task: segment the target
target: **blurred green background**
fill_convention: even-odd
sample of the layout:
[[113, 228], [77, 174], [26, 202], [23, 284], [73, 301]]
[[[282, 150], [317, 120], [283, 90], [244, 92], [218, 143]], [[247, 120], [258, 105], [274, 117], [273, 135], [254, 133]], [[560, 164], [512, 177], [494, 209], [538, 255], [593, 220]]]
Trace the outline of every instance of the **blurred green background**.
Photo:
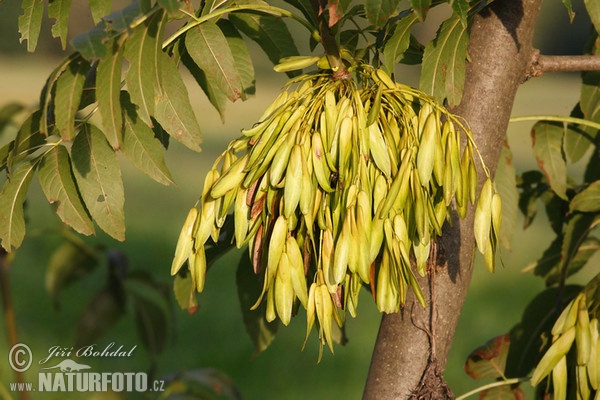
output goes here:
[[[253, 357], [253, 348], [242, 323], [235, 285], [235, 269], [240, 255], [231, 253], [209, 272], [205, 291], [199, 298], [200, 310], [191, 316], [173, 304], [175, 316], [167, 349], [158, 357], [158, 375], [187, 369], [214, 368], [222, 370], [232, 378], [245, 399], [361, 399], [380, 318], [367, 292], [362, 293], [358, 319], [347, 320], [348, 345], [335, 347], [335, 356], [325, 350], [322, 361], [317, 365], [318, 341], [314, 329], [305, 349], [301, 352], [306, 326], [303, 312], [286, 328], [280, 328], [276, 339], [266, 352]], [[168, 187], [155, 183], [122, 159], [126, 198], [127, 241], [119, 243], [102, 234], [85, 240], [123, 251], [129, 259], [130, 269], [149, 272], [160, 282], [171, 285], [170, 262], [181, 224], [200, 193], [205, 172], [230, 140], [238, 136], [240, 129], [251, 126], [274, 97], [285, 79], [271, 71], [266, 59], [255, 46], [251, 46], [257, 66], [257, 95], [249, 101], [230, 105], [224, 124], [192, 80], [188, 80], [190, 95], [203, 129], [204, 150], [198, 155], [173, 142], [166, 158], [176, 184]], [[54, 233], [59, 225], [36, 182], [28, 197], [28, 237], [17, 253], [10, 271], [10, 279], [20, 341], [29, 345], [37, 359], [44, 357], [51, 346], [72, 347], [76, 322], [93, 293], [101, 287], [106, 274], [101, 267], [62, 293], [58, 310], [44, 288], [46, 264], [61, 238]], [[541, 254], [552, 238], [542, 214], [528, 230], [521, 231], [521, 219], [514, 234], [512, 251], [503, 250], [504, 265], [491, 275], [477, 257], [472, 286], [466, 301], [445, 375], [456, 395], [480, 385], [464, 374], [463, 364], [468, 354], [476, 347], [494, 336], [504, 333], [520, 320], [522, 309], [543, 286], [542, 280], [520, 272], [521, 268]], [[59, 43], [49, 38], [49, 26], [44, 27], [38, 53], [27, 54], [19, 43], [16, 23], [20, 1], [0, 1], [0, 103], [12, 101], [35, 105], [45, 79], [61, 57]], [[578, 99], [580, 82], [577, 74], [555, 74], [534, 79], [521, 86], [512, 115], [568, 115]], [[572, 1], [578, 17], [569, 25], [566, 10], [556, 1], [547, 1], [542, 12], [537, 46], [548, 54], [577, 54], [583, 47], [589, 26], [579, 1]], [[148, 369], [150, 359], [136, 336], [132, 312], [97, 342], [100, 349], [113, 342], [126, 348], [139, 345], [130, 359], [86, 359], [96, 372], [144, 371]], [[536, 167], [531, 150], [528, 122], [510, 125], [509, 140], [515, 154], [515, 163], [519, 172]], [[2, 325], [0, 348], [0, 380], [5, 384], [14, 380], [13, 373], [6, 361], [9, 345]], [[73, 14], [71, 31], [76, 33], [90, 24], [84, 1], [73, 1], [82, 10]], [[415, 86], [418, 81], [418, 68], [399, 69], [399, 78]], [[33, 393], [31, 398], [65, 398], [64, 394], [44, 395]], [[27, 380], [36, 382], [38, 369], [34, 367], [26, 375]], [[435, 23], [418, 32], [425, 37], [435, 31]]]

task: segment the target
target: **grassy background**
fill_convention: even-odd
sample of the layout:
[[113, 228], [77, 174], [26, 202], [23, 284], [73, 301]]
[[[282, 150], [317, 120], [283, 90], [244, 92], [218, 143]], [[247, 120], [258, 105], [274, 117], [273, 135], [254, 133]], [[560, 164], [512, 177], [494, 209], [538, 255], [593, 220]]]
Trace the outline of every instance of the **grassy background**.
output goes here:
[[[317, 340], [314, 330], [305, 349], [301, 351], [305, 330], [304, 315], [300, 314], [289, 327], [280, 329], [277, 339], [266, 352], [254, 357], [251, 343], [244, 330], [235, 287], [235, 267], [240, 254], [230, 254], [209, 273], [205, 292], [199, 297], [200, 309], [193, 317], [175, 307], [175, 318], [168, 348], [158, 359], [159, 375], [180, 370], [215, 367], [228, 374], [246, 399], [306, 399], [309, 392], [312, 399], [360, 399], [380, 318], [367, 293], [363, 293], [359, 318], [347, 321], [347, 331], [350, 341], [345, 347], [337, 346], [335, 357], [326, 350], [322, 362], [317, 364]], [[130, 259], [131, 269], [148, 271], [160, 281], [170, 284], [169, 267], [178, 233], [187, 211], [200, 194], [204, 174], [227, 142], [237, 136], [241, 128], [251, 126], [273, 98], [283, 81], [272, 74], [259, 73], [256, 97], [248, 102], [231, 105], [224, 125], [194, 84], [190, 84], [190, 95], [203, 128], [204, 144], [202, 154], [193, 153], [174, 143], [166, 158], [177, 185], [165, 188], [139, 173], [126, 160], [122, 160], [126, 197], [127, 242], [119, 243], [101, 234], [87, 240], [124, 251]], [[75, 324], [92, 293], [101, 286], [105, 274], [100, 268], [63, 293], [60, 310], [56, 310], [44, 288], [45, 267], [53, 249], [60, 240], [52, 231], [59, 227], [38, 186], [34, 184], [30, 193], [28, 237], [17, 254], [10, 272], [12, 294], [21, 341], [31, 346], [37, 359], [44, 358], [50, 346], [72, 347]], [[470, 351], [494, 336], [505, 332], [520, 319], [523, 308], [543, 286], [542, 281], [520, 272], [521, 267], [541, 254], [551, 237], [542, 216], [527, 231], [515, 230], [512, 251], [503, 251], [505, 266], [490, 275], [477, 257], [472, 285], [461, 318], [447, 367], [446, 376], [455, 393], [460, 394], [479, 385], [464, 374], [463, 363]], [[519, 91], [513, 114], [568, 114], [579, 95], [578, 77], [574, 75], [556, 75], [541, 77], [524, 84]], [[0, 60], [0, 86], [3, 100], [17, 100], [27, 104], [34, 103], [46, 77], [56, 61], [28, 56], [24, 58]], [[139, 344], [131, 359], [86, 359], [94, 371], [117, 372], [147, 370], [150, 359]], [[515, 152], [517, 168], [521, 171], [536, 166], [530, 148], [529, 129], [531, 124], [521, 123], [510, 127], [509, 140]], [[132, 318], [124, 318], [97, 343], [100, 349], [112, 341], [127, 348], [139, 343]], [[7, 362], [0, 360], [0, 379], [5, 384], [14, 380]], [[9, 348], [3, 329], [0, 354], [4, 360]], [[34, 366], [27, 374], [28, 380], [36, 381], [38, 369]], [[414, 84], [417, 79], [410, 68], [403, 77]], [[38, 393], [33, 398], [64, 398], [64, 394], [43, 396]]]

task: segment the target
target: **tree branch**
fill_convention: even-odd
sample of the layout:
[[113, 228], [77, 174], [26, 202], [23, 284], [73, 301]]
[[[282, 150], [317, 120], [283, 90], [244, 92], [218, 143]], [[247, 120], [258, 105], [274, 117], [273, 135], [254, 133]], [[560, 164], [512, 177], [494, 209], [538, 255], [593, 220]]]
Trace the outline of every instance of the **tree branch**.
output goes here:
[[344, 65], [339, 52], [339, 48], [325, 17], [324, 13], [327, 6], [326, 0], [311, 0], [311, 5], [318, 23], [319, 34], [321, 37], [321, 42], [324, 48], [328, 61], [333, 72], [332, 77], [335, 79], [348, 79], [350, 75]]
[[594, 71], [600, 71], [600, 56], [594, 55], [557, 56], [540, 55], [539, 51], [535, 51], [533, 55], [527, 76], [530, 77], [537, 77], [546, 72], [571, 72]]
[[[542, 0], [507, 0], [492, 3], [475, 17], [470, 36], [469, 53], [471, 61], [467, 65], [464, 91], [462, 103], [453, 111], [466, 119], [472, 129], [474, 138], [487, 165], [493, 175], [502, 149], [515, 95], [529, 67], [533, 51], [531, 41]], [[384, 315], [375, 346], [363, 398], [380, 400], [407, 399], [418, 384], [427, 366], [430, 348], [427, 334], [416, 326], [427, 321], [429, 311], [422, 308], [411, 293], [402, 313]], [[442, 240], [448, 263], [447, 268], [436, 273], [433, 283], [436, 289], [435, 301], [437, 317], [436, 338], [436, 353], [440, 368], [444, 368], [470, 282], [474, 255], [473, 222], [474, 211], [471, 206], [465, 220], [444, 227]], [[420, 283], [426, 298], [430, 296], [427, 281], [423, 279]], [[479, 168], [480, 188], [485, 176]]]

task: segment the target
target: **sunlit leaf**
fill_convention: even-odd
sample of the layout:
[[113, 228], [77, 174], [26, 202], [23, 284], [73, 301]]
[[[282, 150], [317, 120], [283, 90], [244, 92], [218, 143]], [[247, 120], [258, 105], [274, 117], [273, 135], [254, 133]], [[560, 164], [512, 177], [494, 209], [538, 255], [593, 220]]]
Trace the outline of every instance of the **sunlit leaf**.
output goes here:
[[99, 61], [97, 70], [96, 83], [96, 95], [98, 107], [101, 117], [103, 128], [103, 132], [111, 146], [116, 150], [120, 148], [122, 141], [123, 122], [122, 118], [120, 100], [121, 74], [123, 55], [123, 47], [120, 42], [114, 41], [112, 46], [111, 53], [106, 57]]
[[590, 185], [580, 192], [571, 200], [570, 205], [570, 210], [573, 211], [592, 212], [596, 212], [600, 211], [600, 181], [594, 181]]
[[8, 155], [6, 163], [6, 167], [8, 171], [12, 171], [12, 167], [40, 148], [46, 141], [45, 136], [40, 133], [40, 117], [41, 113], [39, 110], [32, 113], [22, 124], [18, 131], [14, 141], [14, 145]]
[[109, 14], [111, 10], [112, 0], [88, 0], [90, 9], [94, 23], [96, 24], [101, 21], [102, 17], [103, 17]]
[[432, 1], [430, 0], [410, 0], [410, 2], [411, 6], [415, 13], [418, 17], [420, 21], [424, 21], [426, 17], [428, 11], [431, 6]]
[[241, 97], [242, 87], [241, 79], [236, 67], [232, 53], [224, 34], [216, 24], [209, 22], [201, 24], [187, 32], [185, 41], [187, 51], [195, 62], [205, 73], [208, 79], [215, 83], [213, 85], [226, 95], [231, 101], [235, 101]]
[[8, 253], [20, 246], [25, 235], [25, 223], [23, 211], [23, 205], [37, 165], [35, 162], [25, 161], [16, 166], [5, 183], [0, 192], [0, 238], [2, 246]]
[[20, 36], [20, 44], [27, 40], [27, 50], [31, 52], [35, 51], [39, 37], [44, 8], [44, 0], [23, 0], [22, 3], [23, 14], [18, 17], [18, 24]]
[[541, 121], [535, 124], [531, 133], [534, 153], [540, 168], [546, 177], [555, 194], [566, 200], [567, 178], [567, 173], [566, 162], [563, 150], [564, 127], [560, 124]]
[[[565, 155], [568, 156], [569, 160], [574, 163], [580, 160], [593, 143], [595, 135], [595, 130], [592, 130], [592, 134], [590, 134], [590, 130], [583, 126], [571, 124], [567, 124], [565, 129], [564, 144]], [[578, 103], [571, 113], [571, 117], [584, 118], [582, 111]]]
[[66, 141], [71, 141], [76, 137], [75, 117], [79, 107], [87, 72], [91, 65], [81, 56], [72, 60], [64, 71], [57, 79], [54, 98], [54, 115], [57, 128], [62, 139]]
[[194, 314], [199, 308], [196, 296], [196, 288], [191, 276], [188, 272], [184, 277], [181, 273], [182, 269], [174, 278], [173, 288], [175, 297], [181, 309], [187, 310], [189, 314]]
[[138, 168], [156, 181], [165, 185], [172, 183], [172, 178], [168, 169], [165, 163], [163, 147], [158, 139], [156, 139], [154, 133], [151, 128], [142, 121], [135, 112], [135, 106], [129, 102], [125, 92], [122, 92], [122, 101], [124, 116], [124, 136], [121, 150], [126, 157]]
[[474, 379], [499, 378], [504, 377], [504, 372], [510, 344], [510, 336], [506, 334], [492, 339], [485, 344], [475, 349], [468, 357], [465, 366], [466, 373]]
[[155, 90], [154, 80], [157, 73], [157, 60], [160, 49], [160, 45], [158, 44], [159, 30], [165, 18], [165, 12], [157, 12], [146, 21], [138, 26], [133, 30], [125, 44], [124, 56], [129, 60], [129, 67], [125, 75], [125, 80], [127, 85], [127, 89], [131, 96], [131, 100], [139, 107], [138, 112], [139, 117], [149, 126], [153, 125], [151, 118], [154, 114], [155, 106], [154, 102]]
[[229, 19], [237, 28], [260, 46], [274, 65], [278, 64], [280, 59], [289, 56], [299, 55], [292, 36], [287, 27], [284, 21], [277, 17], [271, 15], [248, 13], [237, 12], [229, 15]]
[[48, 17], [55, 19], [54, 23], [51, 30], [53, 37], [60, 38], [62, 49], [66, 50], [67, 38], [68, 24], [71, 5], [71, 0], [49, 0], [48, 5]]
[[200, 127], [192, 108], [189, 98], [188, 92], [185, 86], [174, 61], [169, 58], [166, 54], [161, 53], [159, 57], [160, 69], [161, 83], [155, 110], [155, 118], [160, 124], [171, 136], [185, 145], [189, 148], [195, 151], [200, 151], [201, 137]]
[[458, 105], [462, 98], [464, 85], [467, 53], [467, 47], [469, 39], [468, 31], [458, 16], [453, 16], [442, 23], [435, 39], [428, 43], [425, 49], [423, 57], [423, 66], [420, 81], [420, 89], [432, 95], [442, 102], [446, 98], [450, 107]]
[[113, 150], [102, 133], [95, 125], [85, 124], [74, 140], [71, 153], [72, 159], [73, 171], [83, 199], [94, 221], [107, 233], [117, 240], [124, 240], [125, 236], [124, 211], [124, 191], [120, 167]]
[[71, 168], [70, 158], [67, 149], [61, 145], [57, 145], [43, 156], [38, 172], [38, 178], [41, 186], [47, 199], [54, 207], [56, 213], [64, 223], [70, 226], [78, 232], [85, 235], [90, 235], [94, 233], [94, 229], [93, 224], [86, 210], [77, 188]]
[[254, 345], [254, 352], [257, 354], [265, 350], [270, 344], [274, 340], [279, 324], [278, 320], [268, 323], [265, 319], [266, 302], [262, 302], [254, 311], [250, 309], [259, 297], [262, 291], [262, 283], [254, 273], [252, 264], [246, 252], [243, 253], [237, 268], [236, 279], [238, 295], [240, 302], [243, 319], [246, 330], [250, 337]]
[[246, 43], [237, 30], [228, 20], [220, 19], [217, 24], [224, 34], [232, 53], [235, 67], [239, 74], [241, 81], [242, 95], [242, 100], [246, 100], [248, 96], [255, 94], [255, 78], [254, 65], [252, 61], [248, 47]]
[[100, 21], [95, 27], [90, 30], [77, 35], [71, 42], [71, 44], [76, 51], [80, 52], [83, 57], [89, 61], [99, 60], [105, 57], [109, 52], [108, 45], [111, 43], [110, 38], [111, 33], [104, 21]]
[[387, 72], [390, 74], [394, 71], [394, 65], [401, 59], [408, 48], [409, 48], [411, 35], [411, 29], [413, 25], [417, 20], [417, 14], [411, 13], [399, 20], [397, 24], [395, 24], [394, 30], [392, 36], [387, 41], [384, 47], [383, 53], [384, 57], [384, 62], [383, 64]]
[[377, 28], [382, 27], [386, 23], [388, 19], [396, 14], [396, 10], [400, 2], [399, 0], [390, 0], [386, 1], [376, 0], [366, 0], [364, 4], [367, 19], [371, 24]]
[[515, 168], [514, 168], [512, 152], [507, 143], [506, 140], [502, 149], [494, 180], [496, 188], [502, 199], [502, 221], [499, 238], [500, 243], [507, 248], [511, 249], [511, 241], [513, 232], [515, 228], [518, 214], [518, 205], [519, 197], [517, 189]]
[[50, 257], [46, 271], [45, 284], [45, 288], [56, 302], [62, 290], [91, 272], [98, 265], [98, 257], [94, 249], [86, 246], [84, 244], [67, 241], [58, 247]]
[[[594, 0], [584, 0], [585, 5], [589, 16], [596, 30], [596, 32], [600, 32], [600, 3]], [[569, 0], [562, 0], [565, 1], [571, 1]]]

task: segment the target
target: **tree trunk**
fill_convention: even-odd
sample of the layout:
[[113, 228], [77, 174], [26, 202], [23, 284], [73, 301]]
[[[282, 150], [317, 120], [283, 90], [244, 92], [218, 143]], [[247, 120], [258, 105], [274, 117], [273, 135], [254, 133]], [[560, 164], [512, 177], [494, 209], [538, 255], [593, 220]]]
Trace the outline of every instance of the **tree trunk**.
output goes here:
[[[423, 383], [444, 385], [441, 377], [470, 281], [475, 249], [473, 231], [473, 211], [471, 207], [465, 219], [451, 227], [445, 226], [440, 250], [445, 256], [447, 263], [432, 275], [432, 285], [434, 292], [432, 319], [434, 323], [430, 329], [430, 310], [422, 308], [414, 297], [410, 294], [401, 313], [384, 315], [380, 327], [363, 396], [364, 400], [408, 399]], [[519, 86], [525, 79], [533, 55], [532, 40], [541, 0], [497, 0], [477, 15], [472, 26], [468, 51], [470, 59], [466, 71], [466, 80], [462, 102], [454, 111], [465, 118], [473, 131], [474, 138], [487, 165], [493, 175], [504, 140], [515, 95]], [[431, 369], [426, 370], [430, 360], [431, 348], [435, 349], [432, 359], [437, 359], [436, 373], [431, 376]], [[426, 297], [431, 299], [428, 278], [420, 280]], [[432, 391], [423, 391], [420, 398], [442, 398]], [[432, 348], [427, 331], [423, 328], [433, 330]], [[480, 168], [480, 188], [484, 178]], [[430, 382], [434, 377], [438, 378], [438, 382]]]

